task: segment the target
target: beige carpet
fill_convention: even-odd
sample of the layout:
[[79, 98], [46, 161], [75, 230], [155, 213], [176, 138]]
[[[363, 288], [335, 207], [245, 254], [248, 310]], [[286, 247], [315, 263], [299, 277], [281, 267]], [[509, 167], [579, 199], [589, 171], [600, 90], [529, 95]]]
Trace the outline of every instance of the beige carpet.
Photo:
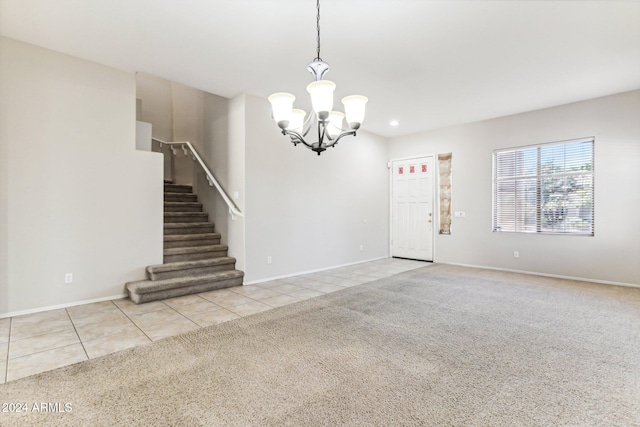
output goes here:
[[0, 414], [0, 425], [173, 426], [512, 426], [640, 426], [640, 290], [441, 265], [434, 265], [296, 304], [49, 372], [0, 385], [0, 402], [55, 402], [72, 404], [70, 413]]

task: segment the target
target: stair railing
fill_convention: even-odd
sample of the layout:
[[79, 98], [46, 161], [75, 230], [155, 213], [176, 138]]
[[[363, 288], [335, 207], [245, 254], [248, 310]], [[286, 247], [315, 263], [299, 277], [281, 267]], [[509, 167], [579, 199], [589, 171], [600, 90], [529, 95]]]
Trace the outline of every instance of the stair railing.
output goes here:
[[230, 198], [202, 160], [195, 149], [190, 142], [186, 141], [180, 142], [168, 142], [160, 140], [156, 138], [152, 138], [152, 140], [158, 143], [161, 149], [163, 145], [167, 145], [170, 149], [173, 155], [177, 154], [176, 148], [181, 148], [185, 156], [191, 156], [194, 161], [199, 164], [206, 176], [209, 186], [215, 187], [227, 205], [232, 219], [234, 220], [238, 217], [244, 217], [244, 215]]

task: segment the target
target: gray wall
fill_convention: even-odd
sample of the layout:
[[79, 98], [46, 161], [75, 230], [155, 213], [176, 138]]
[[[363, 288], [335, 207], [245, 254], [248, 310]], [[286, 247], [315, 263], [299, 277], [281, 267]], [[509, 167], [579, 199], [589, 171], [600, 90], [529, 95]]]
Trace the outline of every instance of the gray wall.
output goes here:
[[[145, 266], [162, 262], [162, 158], [158, 154], [135, 150], [135, 80], [134, 75], [9, 39], [0, 39], [0, 179], [0, 316], [99, 299], [107, 299], [123, 295], [125, 282], [143, 278]], [[74, 283], [64, 284], [64, 273], [74, 273]]]
[[[451, 236], [441, 235], [436, 236], [436, 261], [506, 269], [580, 278], [613, 283], [640, 284], [640, 222], [637, 217], [640, 207], [640, 90], [577, 103], [393, 139], [390, 143], [390, 159], [433, 153], [453, 152], [452, 211], [466, 211], [466, 218], [453, 218]], [[492, 150], [502, 148], [572, 139], [595, 135], [595, 237], [495, 233], [491, 232], [492, 196]], [[520, 251], [520, 259], [513, 259], [513, 250]]]

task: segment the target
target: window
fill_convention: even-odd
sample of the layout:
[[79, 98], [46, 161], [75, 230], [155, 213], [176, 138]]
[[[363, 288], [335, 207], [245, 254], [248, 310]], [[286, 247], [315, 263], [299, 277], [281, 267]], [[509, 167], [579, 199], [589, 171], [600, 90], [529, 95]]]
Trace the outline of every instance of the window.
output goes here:
[[493, 232], [506, 232], [594, 235], [594, 137], [575, 140], [493, 151]]

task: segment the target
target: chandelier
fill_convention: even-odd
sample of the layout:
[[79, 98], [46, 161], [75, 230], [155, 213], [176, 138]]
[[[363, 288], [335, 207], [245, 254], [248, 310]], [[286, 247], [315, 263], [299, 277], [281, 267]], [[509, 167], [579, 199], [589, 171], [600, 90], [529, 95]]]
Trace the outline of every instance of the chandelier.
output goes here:
[[[287, 93], [275, 93], [268, 97], [272, 110], [272, 116], [284, 135], [288, 135], [295, 147], [299, 142], [319, 155], [328, 148], [335, 146], [340, 139], [348, 135], [355, 136], [363, 121], [367, 98], [360, 95], [351, 95], [342, 99], [345, 112], [333, 111], [333, 95], [336, 85], [331, 81], [322, 78], [330, 69], [329, 65], [320, 58], [320, 2], [317, 0], [317, 54], [315, 59], [307, 65], [307, 69], [315, 80], [307, 86], [307, 91], [310, 95], [313, 111], [309, 114], [302, 110], [293, 108], [294, 95]], [[314, 120], [317, 125], [317, 142], [308, 143], [305, 138], [313, 126]], [[345, 118], [349, 129], [342, 129]]]

